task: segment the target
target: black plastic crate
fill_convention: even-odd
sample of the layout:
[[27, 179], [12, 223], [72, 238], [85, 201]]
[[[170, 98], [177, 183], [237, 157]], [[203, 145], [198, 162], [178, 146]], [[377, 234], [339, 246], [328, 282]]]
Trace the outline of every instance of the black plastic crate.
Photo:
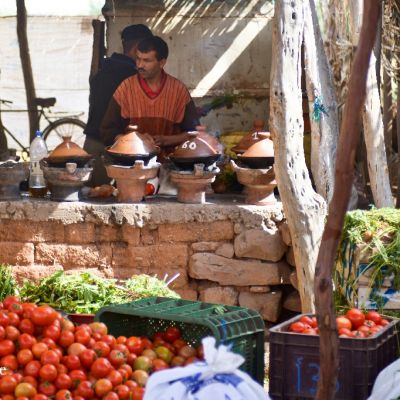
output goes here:
[[107, 325], [109, 332], [115, 336], [146, 336], [151, 338], [157, 331], [163, 331], [170, 326], [176, 326], [181, 330], [183, 338], [190, 344], [194, 346], [200, 345], [203, 337], [214, 336], [217, 342], [232, 346], [232, 351], [240, 354], [246, 359], [241, 369], [250, 375], [262, 385], [264, 380], [264, 323], [259, 313], [254, 310], [240, 307], [230, 306], [194, 301], [157, 297], [153, 297], [126, 304], [103, 307], [95, 316], [95, 320], [103, 322]]
[[[297, 316], [270, 329], [270, 359], [269, 382], [269, 394], [272, 399], [298, 400], [305, 399], [313, 399], [316, 394], [319, 377], [319, 336], [292, 333], [287, 331], [290, 324], [298, 320], [301, 316]], [[398, 340], [399, 320], [394, 319], [375, 336], [366, 338], [339, 338], [339, 372], [335, 400], [366, 400], [371, 391], [374, 381], [381, 370], [392, 362], [398, 357], [399, 345]]]

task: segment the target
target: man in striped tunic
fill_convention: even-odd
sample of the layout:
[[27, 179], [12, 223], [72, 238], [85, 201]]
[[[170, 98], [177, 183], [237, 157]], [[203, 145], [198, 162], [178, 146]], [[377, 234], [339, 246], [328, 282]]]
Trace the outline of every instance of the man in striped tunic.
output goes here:
[[136, 62], [138, 74], [125, 79], [116, 90], [109, 104], [101, 126], [101, 133], [103, 142], [107, 146], [113, 143], [117, 135], [123, 133], [128, 124], [137, 125], [139, 132], [150, 134], [161, 148], [160, 161], [165, 161], [165, 157], [172, 151], [175, 146], [189, 139], [188, 131], [193, 131], [199, 123], [198, 117], [194, 103], [186, 87], [182, 82], [168, 74], [164, 70], [168, 55], [168, 45], [164, 40], [156, 36], [144, 39], [139, 45], [136, 54]]

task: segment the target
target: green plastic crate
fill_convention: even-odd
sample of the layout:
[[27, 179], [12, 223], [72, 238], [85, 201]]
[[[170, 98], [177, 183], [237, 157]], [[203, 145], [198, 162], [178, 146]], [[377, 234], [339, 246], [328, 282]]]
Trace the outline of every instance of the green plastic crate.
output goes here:
[[176, 326], [181, 330], [183, 338], [191, 345], [198, 346], [203, 338], [207, 336], [214, 336], [218, 342], [231, 346], [233, 351], [242, 355], [246, 362], [240, 367], [262, 385], [264, 380], [264, 323], [259, 313], [254, 310], [240, 307], [220, 305], [196, 301], [158, 297], [151, 297], [126, 304], [106, 306], [99, 310], [95, 317], [96, 321], [104, 322], [113, 336], [145, 336], [152, 337], [157, 331], [163, 331], [170, 326]]

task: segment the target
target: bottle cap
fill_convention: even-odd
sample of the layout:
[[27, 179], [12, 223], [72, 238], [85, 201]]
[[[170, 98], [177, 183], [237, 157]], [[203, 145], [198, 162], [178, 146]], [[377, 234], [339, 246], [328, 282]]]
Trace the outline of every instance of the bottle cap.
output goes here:
[[37, 137], [41, 137], [43, 135], [41, 131], [39, 130], [38, 129], [35, 133], [36, 138]]

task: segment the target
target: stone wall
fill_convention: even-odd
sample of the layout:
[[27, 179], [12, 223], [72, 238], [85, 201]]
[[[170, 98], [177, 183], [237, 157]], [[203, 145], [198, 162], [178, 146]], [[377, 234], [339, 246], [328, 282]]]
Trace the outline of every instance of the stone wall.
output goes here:
[[222, 199], [211, 204], [200, 205], [181, 204], [166, 200], [155, 200], [149, 203], [130, 204], [60, 203], [26, 200], [15, 202], [0, 202], [0, 262], [12, 265], [19, 280], [27, 279], [36, 280], [62, 269], [66, 271], [88, 270], [104, 276], [124, 279], [138, 273], [156, 274], [161, 278], [179, 273], [179, 277], [172, 286], [184, 298], [248, 307], [258, 310], [266, 321], [276, 322], [283, 307], [299, 312], [300, 302], [296, 289], [296, 277], [289, 233], [284, 218], [281, 205], [259, 207], [236, 204], [232, 198]]

